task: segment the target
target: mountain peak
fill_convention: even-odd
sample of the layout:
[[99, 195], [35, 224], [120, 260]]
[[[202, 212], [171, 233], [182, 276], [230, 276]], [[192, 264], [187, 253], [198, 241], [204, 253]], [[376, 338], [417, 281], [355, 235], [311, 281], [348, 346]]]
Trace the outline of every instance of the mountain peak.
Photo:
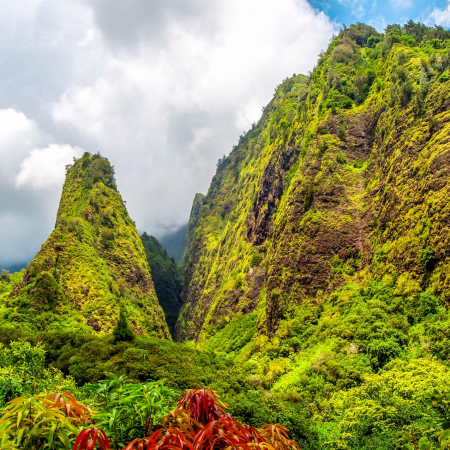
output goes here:
[[[112, 330], [119, 315], [120, 306], [125, 308], [134, 333], [170, 337], [162, 309], [158, 303], [144, 249], [133, 222], [130, 218], [116, 185], [113, 167], [107, 159], [98, 154], [92, 155], [86, 153], [71, 166], [69, 165], [58, 211], [55, 229], [26, 270], [23, 279], [10, 294], [11, 300], [30, 327], [48, 327], [55, 328], [78, 327], [99, 332], [108, 332]], [[47, 320], [42, 321], [43, 314]]]

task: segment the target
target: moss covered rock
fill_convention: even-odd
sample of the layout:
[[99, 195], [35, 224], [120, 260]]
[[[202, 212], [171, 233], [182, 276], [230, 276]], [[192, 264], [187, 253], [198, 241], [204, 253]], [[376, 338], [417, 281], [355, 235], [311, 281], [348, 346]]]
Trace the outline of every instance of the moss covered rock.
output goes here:
[[[59, 329], [76, 328], [103, 333], [110, 332], [118, 319], [120, 306], [125, 309], [134, 333], [166, 337], [170, 337], [163, 312], [158, 302], [144, 248], [116, 186], [113, 168], [105, 157], [86, 153], [68, 168], [54, 231], [25, 271], [22, 280], [12, 289], [6, 306], [19, 315], [22, 326], [34, 329]], [[9, 321], [14, 315], [9, 314]]]
[[241, 138], [228, 157], [221, 159], [200, 213], [186, 274], [184, 304], [179, 322], [179, 337], [206, 341], [220, 329], [223, 318], [230, 320], [234, 315], [258, 311], [258, 331], [273, 336], [281, 321], [289, 318], [294, 310], [310, 298], [318, 302], [347, 284], [366, 285], [371, 278], [389, 277], [399, 295], [410, 296], [429, 289], [447, 306], [450, 296], [449, 266], [450, 260], [448, 203], [450, 164], [450, 83], [449, 79], [450, 33], [441, 28], [431, 28], [410, 22], [403, 27], [390, 25], [384, 35], [361, 23], [348, 28], [335, 37], [309, 77], [298, 75], [283, 81], [257, 124]]

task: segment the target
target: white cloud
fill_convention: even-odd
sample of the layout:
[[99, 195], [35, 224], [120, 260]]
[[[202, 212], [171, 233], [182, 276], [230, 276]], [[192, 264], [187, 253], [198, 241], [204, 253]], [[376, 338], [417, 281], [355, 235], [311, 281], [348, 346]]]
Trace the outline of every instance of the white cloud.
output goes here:
[[[64, 174], [64, 165], [71, 161], [71, 156], [80, 153], [81, 149], [52, 144], [53, 137], [44, 131], [22, 112], [10, 108], [0, 110], [0, 157], [2, 162], [0, 166], [0, 227], [2, 231], [0, 239], [0, 265], [17, 262], [26, 262], [30, 259], [47, 237], [53, 226]], [[45, 188], [45, 193], [38, 192]]]
[[[194, 13], [180, 16], [173, 12], [175, 2], [155, 2], [161, 22], [156, 25], [160, 33], [155, 37], [149, 23], [155, 20], [143, 2], [135, 0], [131, 8], [124, 12], [120, 2], [113, 1], [103, 8], [103, 1], [93, 6], [97, 30], [103, 37], [102, 70], [93, 74], [90, 83], [74, 83], [52, 106], [52, 117], [59, 127], [84, 136], [90, 147], [98, 149], [115, 164], [119, 188], [127, 200], [131, 216], [136, 219], [139, 227], [151, 233], [160, 234], [173, 225], [182, 225], [187, 219], [194, 194], [199, 191], [206, 192], [218, 158], [229, 152], [241, 133], [259, 119], [262, 106], [268, 103], [277, 84], [294, 73], [305, 73], [312, 68], [321, 49], [325, 49], [335, 29], [327, 17], [316, 11], [304, 0], [284, 0], [277, 2], [266, 0], [228, 0], [214, 3], [214, 27], [205, 25], [205, 18], [211, 18], [211, 7], [207, 2], [190, 0], [184, 4], [192, 6]], [[114, 34], [111, 24], [117, 19], [116, 14], [133, 27], [130, 35]], [[146, 21], [140, 16], [149, 14]], [[96, 46], [102, 39], [95, 39]], [[203, 4], [201, 11], [195, 8]]]
[[34, 146], [44, 143], [49, 138], [39, 128], [36, 123], [29, 119], [22, 112], [9, 108], [7, 109], [0, 109], [0, 155], [2, 162], [0, 165], [0, 185], [4, 188], [13, 180], [15, 171], [22, 160]]
[[436, 8], [431, 12], [426, 22], [427, 23], [431, 25], [435, 25], [434, 24], [443, 26], [448, 27], [450, 26], [450, 0], [446, 8], [442, 9]]
[[391, 5], [395, 8], [398, 9], [408, 8], [412, 6], [412, 0], [390, 0]]
[[336, 30], [328, 18], [312, 8], [306, 0], [216, 0], [131, 0], [124, 5], [123, 0], [67, 0], [25, 0], [18, 2], [7, 0], [0, 14], [0, 61], [2, 65], [0, 97], [0, 154], [9, 167], [0, 164], [0, 174], [6, 173], [0, 186], [8, 191], [9, 205], [0, 202], [0, 222], [11, 228], [17, 217], [26, 217], [35, 233], [28, 241], [15, 240], [16, 255], [7, 240], [0, 237], [0, 265], [9, 245], [11, 258], [23, 257], [20, 248], [26, 245], [30, 258], [52, 229], [62, 182], [63, 167], [69, 157], [83, 148], [93, 152], [99, 151], [115, 165], [118, 186], [139, 229], [156, 235], [186, 222], [195, 192], [206, 192], [214, 172], [217, 159], [230, 151], [241, 133], [260, 117], [262, 107], [269, 102], [277, 85], [292, 73], [305, 73], [313, 67], [321, 50], [326, 48], [332, 35]]
[[49, 147], [41, 149], [33, 149], [28, 157], [23, 160], [20, 165], [20, 171], [16, 177], [16, 187], [28, 186], [37, 189], [45, 189], [60, 188], [64, 181], [65, 166], [73, 162], [73, 157], [79, 157], [84, 153], [83, 149], [66, 144], [65, 145], [51, 144]]

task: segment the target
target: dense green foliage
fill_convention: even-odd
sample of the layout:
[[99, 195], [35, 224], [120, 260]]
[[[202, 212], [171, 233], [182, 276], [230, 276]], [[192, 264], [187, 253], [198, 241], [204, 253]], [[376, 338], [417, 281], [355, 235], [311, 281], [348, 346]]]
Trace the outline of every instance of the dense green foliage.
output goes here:
[[74, 380], [70, 377], [64, 377], [60, 371], [52, 367], [48, 367], [45, 361], [45, 350], [39, 342], [32, 346], [29, 342], [15, 341], [9, 346], [0, 343], [0, 408], [4, 407], [7, 403], [17, 397], [24, 396], [29, 396], [54, 389], [59, 391], [68, 390], [73, 390], [75, 386]]
[[119, 318], [115, 327], [113, 331], [113, 337], [112, 341], [114, 345], [119, 342], [132, 342], [134, 339], [134, 335], [129, 326], [125, 312], [123, 308], [120, 308]]
[[172, 408], [175, 395], [171, 390], [158, 383], [133, 383], [124, 376], [116, 376], [109, 374], [108, 378], [96, 384], [85, 385], [84, 390], [88, 392], [93, 399], [93, 407], [95, 411], [92, 417], [98, 427], [104, 429], [113, 445], [113, 448], [122, 448], [134, 439], [150, 435], [154, 427], [161, 426], [162, 421]]
[[174, 259], [169, 257], [167, 252], [158, 241], [157, 239], [144, 232], [141, 237], [154, 284], [158, 300], [164, 312], [169, 329], [173, 335], [175, 326], [181, 306], [181, 296], [183, 285], [183, 274], [181, 269], [176, 264]]
[[[97, 384], [87, 390], [95, 392], [99, 419], [118, 444], [134, 437], [129, 420], [121, 431], [114, 414], [132, 415], [133, 403], [119, 400], [119, 392], [144, 399], [138, 427], [144, 427], [149, 416], [163, 413], [145, 411], [151, 404], [144, 389], [181, 393], [185, 390], [210, 385], [229, 405], [229, 411], [236, 420], [258, 428], [267, 423], [282, 423], [302, 449], [381, 450], [446, 448], [449, 435], [447, 387], [450, 381], [450, 314], [447, 307], [450, 294], [449, 198], [450, 148], [450, 32], [410, 22], [403, 26], [392, 25], [382, 35], [373, 28], [359, 23], [339, 32], [309, 76], [296, 75], [282, 82], [258, 123], [242, 136], [230, 155], [219, 160], [207, 197], [196, 196], [188, 228], [183, 306], [174, 331], [179, 342], [157, 338], [168, 334], [153, 289], [148, 264], [158, 285], [160, 299], [179, 299], [181, 282], [177, 268], [154, 238], [144, 234], [141, 242], [117, 192], [112, 168], [98, 155], [86, 155], [69, 168], [55, 231], [25, 272], [0, 275], [0, 341], [6, 345], [0, 365], [0, 386], [3, 403], [16, 394], [36, 395], [47, 390], [51, 372], [60, 383]], [[123, 306], [136, 336], [131, 340], [91, 331], [111, 332]], [[16, 348], [23, 355], [35, 347], [38, 371], [30, 374], [30, 364], [13, 355]], [[156, 395], [159, 412], [168, 406], [172, 394], [166, 392], [167, 404]], [[101, 397], [116, 404], [115, 413], [99, 403]], [[115, 330], [127, 330], [127, 322], [123, 316]], [[40, 341], [47, 351], [45, 368]], [[172, 328], [176, 313], [170, 317], [165, 307]], [[32, 383], [38, 372], [40, 386]]]
[[118, 319], [120, 307], [125, 306], [134, 332], [169, 338], [169, 334], [162, 309], [158, 303], [144, 249], [133, 222], [130, 218], [115, 183], [113, 168], [107, 160], [99, 155], [85, 154], [68, 168], [56, 222], [56, 228], [25, 271], [21, 280], [13, 279], [8, 283], [2, 280], [2, 286], [0, 290], [2, 314], [0, 322], [11, 324], [28, 331], [74, 329], [90, 332], [110, 332]]
[[[224, 435], [244, 440], [258, 438], [257, 442], [275, 443], [281, 438], [278, 449], [296, 448], [296, 444], [289, 440], [283, 427], [259, 426], [260, 430], [239, 424], [236, 418], [229, 416], [224, 403], [217, 399], [210, 389], [197, 389], [184, 395], [175, 410], [169, 412], [174, 406], [175, 391], [158, 382], [135, 383], [123, 375], [106, 374], [106, 378], [96, 383], [88, 384], [81, 390], [77, 390], [71, 378], [66, 379], [55, 369], [51, 369], [58, 377], [43, 384], [39, 381], [33, 384], [33, 392], [23, 391], [31, 383], [26, 379], [19, 380], [24, 395], [0, 406], [0, 448], [13, 450], [20, 448], [32, 450], [49, 448], [60, 449], [78, 448], [79, 439], [92, 436], [93, 424], [104, 429], [99, 433], [107, 438], [115, 449], [123, 448], [129, 441], [150, 436], [155, 439], [160, 439], [160, 428], [169, 433], [171, 429], [178, 427], [185, 439], [192, 443], [198, 436], [205, 445], [198, 443], [195, 448], [199, 450], [208, 448], [210, 440], [216, 439], [221, 440]], [[5, 354], [15, 356], [2, 360], [10, 371], [18, 367], [21, 372], [41, 377], [36, 368], [42, 366], [44, 353], [39, 343], [35, 349], [27, 342], [12, 341], [9, 347], [2, 348]], [[197, 359], [187, 370], [201, 375], [214, 356], [210, 354], [207, 358]], [[153, 340], [154, 347], [165, 344], [182, 348], [182, 344], [151, 338], [140, 338], [140, 346]], [[141, 353], [143, 366], [152, 371], [156, 365], [144, 358], [156, 352], [148, 347], [147, 351]], [[188, 352], [188, 360], [193, 361], [192, 356], [200, 356], [198, 350], [180, 348], [180, 354]], [[56, 393], [70, 386], [82, 400], [81, 404], [71, 392]], [[165, 351], [159, 354], [158, 360], [164, 363], [164, 357], [174, 357]], [[97, 348], [101, 349], [103, 337], [94, 337]], [[116, 356], [114, 369], [118, 371], [121, 365]], [[180, 383], [180, 378], [175, 376], [171, 384]], [[267, 411], [272, 410], [274, 404], [268, 404]], [[186, 361], [178, 361], [179, 366], [186, 365]], [[223, 370], [220, 366], [215, 368], [214, 373]], [[267, 414], [260, 414], [260, 418], [267, 418]], [[47, 342], [56, 342], [47, 336]], [[80, 348], [81, 355], [87, 348]], [[245, 417], [251, 421], [251, 415]], [[64, 336], [67, 343], [69, 336]], [[98, 375], [103, 371], [99, 368]]]
[[[448, 385], [448, 278], [450, 259], [448, 242], [450, 148], [447, 143], [450, 130], [450, 33], [440, 27], [431, 28], [410, 22], [403, 26], [389, 26], [384, 34], [362, 24], [352, 25], [335, 37], [308, 78], [297, 75], [282, 82], [258, 123], [244, 135], [228, 157], [221, 158], [201, 211], [186, 272], [185, 301], [177, 326], [178, 338], [196, 339], [199, 346], [242, 365], [242, 374], [255, 390], [264, 389], [301, 412], [309, 427], [302, 447], [340, 449], [401, 449], [405, 431], [416, 430], [415, 436], [430, 435], [433, 425], [424, 402], [430, 390]], [[253, 395], [249, 393], [237, 405], [244, 405]]]

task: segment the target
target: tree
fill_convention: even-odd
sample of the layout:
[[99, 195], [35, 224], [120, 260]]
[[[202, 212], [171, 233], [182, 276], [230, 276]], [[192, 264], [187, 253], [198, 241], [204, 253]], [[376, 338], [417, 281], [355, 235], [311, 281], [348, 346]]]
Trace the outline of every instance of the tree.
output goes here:
[[0, 277], [1, 280], [5, 282], [9, 283], [10, 279], [10, 275], [8, 270], [2, 269]]
[[134, 340], [134, 335], [128, 324], [126, 314], [123, 308], [121, 308], [120, 311], [119, 319], [116, 326], [113, 331], [113, 343], [122, 342], [130, 342]]

